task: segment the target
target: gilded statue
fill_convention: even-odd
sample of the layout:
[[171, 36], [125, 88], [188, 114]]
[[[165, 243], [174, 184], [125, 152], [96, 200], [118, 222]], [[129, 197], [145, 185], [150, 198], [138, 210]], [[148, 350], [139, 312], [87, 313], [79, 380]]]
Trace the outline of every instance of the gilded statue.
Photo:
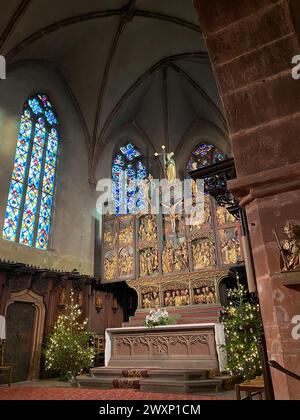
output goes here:
[[105, 278], [106, 280], [110, 280], [116, 277], [117, 271], [117, 260], [116, 256], [113, 256], [110, 261], [108, 258], [105, 258], [104, 261], [104, 266]]
[[287, 221], [284, 227], [284, 232], [287, 237], [285, 240], [280, 243], [276, 233], [277, 241], [279, 242], [279, 246], [281, 251], [281, 266], [283, 271], [287, 271], [300, 270], [300, 224], [295, 221]]
[[224, 206], [218, 206], [217, 209], [217, 215], [218, 223], [219, 225], [223, 225], [227, 223], [234, 223], [235, 221], [234, 215], [233, 217]]
[[127, 248], [126, 250], [121, 253], [119, 257], [119, 270], [120, 276], [124, 276], [131, 275], [133, 272], [134, 264], [134, 260], [133, 256], [129, 251]]
[[149, 276], [155, 274], [158, 270], [158, 254], [156, 249], [148, 249], [143, 251], [142, 251], [139, 258], [140, 264], [140, 276], [143, 277]]
[[173, 299], [171, 291], [167, 291], [165, 294], [164, 303], [166, 308], [167, 307], [174, 306], [175, 304], [174, 299]]
[[142, 294], [142, 305], [143, 309], [156, 309], [160, 307], [160, 303], [159, 294], [158, 292], [154, 290], [154, 291]]
[[164, 249], [162, 254], [162, 258], [163, 272], [166, 273], [170, 273], [174, 271], [174, 246], [172, 241], [167, 241]]
[[165, 245], [162, 255], [162, 259], [163, 273], [171, 273], [175, 271], [182, 271], [186, 270], [189, 266], [188, 250], [186, 242], [180, 243], [175, 247], [172, 241], [168, 240]]
[[171, 205], [163, 203], [161, 203], [162, 206], [168, 209], [169, 209], [169, 213], [168, 217], [171, 225], [171, 229], [173, 233], [176, 233], [176, 221], [181, 219], [182, 217], [183, 216], [179, 213], [176, 213], [176, 208], [181, 202], [182, 204], [183, 199], [180, 199], [179, 201]]
[[112, 246], [114, 243], [114, 237], [113, 232], [111, 228], [105, 228], [104, 231], [104, 236], [103, 236], [105, 244], [106, 245]]
[[182, 298], [180, 290], [176, 290], [175, 295], [175, 306], [181, 306], [182, 304]]
[[211, 267], [215, 264], [215, 249], [214, 244], [210, 241], [197, 241], [192, 244], [192, 251], [194, 264], [194, 268], [197, 269], [201, 269]]
[[166, 153], [165, 156], [165, 169], [166, 177], [169, 183], [171, 183], [175, 181], [176, 179], [176, 166], [174, 158], [174, 153], [172, 152], [170, 153]]
[[139, 237], [141, 241], [152, 241], [157, 239], [157, 227], [155, 217], [152, 215], [148, 215], [141, 218], [139, 230]]
[[195, 289], [194, 294], [194, 303], [198, 305], [201, 304], [216, 304], [216, 300], [215, 287], [203, 286], [204, 287]]
[[133, 239], [133, 227], [132, 223], [130, 223], [121, 227], [119, 234], [119, 241], [123, 243], [131, 243]]
[[212, 222], [212, 220], [210, 202], [209, 198], [205, 195], [204, 208], [204, 214], [199, 213], [199, 208], [198, 210], [197, 206], [192, 206], [190, 210], [190, 231], [192, 231], [196, 229], [200, 229], [202, 227], [206, 225], [210, 225]]
[[226, 239], [221, 242], [221, 250], [222, 258], [223, 262], [225, 265], [236, 264], [240, 257], [240, 247], [239, 242], [237, 238], [228, 238], [230, 239]]

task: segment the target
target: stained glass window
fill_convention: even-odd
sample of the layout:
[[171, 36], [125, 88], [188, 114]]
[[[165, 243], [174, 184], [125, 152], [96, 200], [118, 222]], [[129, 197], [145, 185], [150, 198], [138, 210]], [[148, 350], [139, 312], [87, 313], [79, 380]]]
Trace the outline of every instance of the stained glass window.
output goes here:
[[132, 143], [128, 143], [120, 148], [120, 149], [114, 158], [112, 168], [113, 192], [112, 192], [115, 209], [115, 213], [118, 215], [125, 214], [135, 214], [144, 210], [145, 206], [145, 203], [143, 199], [143, 193], [138, 186], [138, 181], [147, 178], [148, 174], [146, 166], [142, 163], [142, 155]]
[[189, 159], [186, 169], [187, 175], [190, 171], [216, 163], [225, 159], [225, 155], [215, 146], [211, 144], [207, 143], [200, 143], [193, 151]]
[[11, 183], [9, 192], [3, 231], [3, 238], [12, 241], [44, 250], [48, 247], [51, 218], [55, 186], [55, 179], [59, 142], [59, 137], [57, 129], [58, 120], [49, 98], [43, 94], [39, 94], [25, 102], [22, 114]]

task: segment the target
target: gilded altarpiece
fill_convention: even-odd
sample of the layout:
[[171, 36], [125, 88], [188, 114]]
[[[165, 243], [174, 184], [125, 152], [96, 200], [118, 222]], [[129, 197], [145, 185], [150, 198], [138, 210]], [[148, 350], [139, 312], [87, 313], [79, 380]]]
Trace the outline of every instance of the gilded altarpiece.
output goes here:
[[174, 218], [167, 214], [147, 215], [103, 216], [102, 279], [104, 283], [124, 281], [138, 292], [139, 309], [147, 309], [159, 307], [182, 307], [192, 305], [204, 305], [215, 304], [219, 302], [217, 287], [219, 280], [227, 274], [228, 267], [235, 265], [242, 260], [240, 245], [240, 225], [223, 206], [218, 208], [213, 198], [205, 196], [204, 214], [202, 218], [192, 210]]

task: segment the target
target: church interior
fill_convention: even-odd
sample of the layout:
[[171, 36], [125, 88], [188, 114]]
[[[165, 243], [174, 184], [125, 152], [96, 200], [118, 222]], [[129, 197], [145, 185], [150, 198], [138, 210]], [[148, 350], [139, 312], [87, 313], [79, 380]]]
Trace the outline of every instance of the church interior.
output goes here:
[[[154, 394], [163, 401], [165, 393], [183, 398], [300, 400], [300, 187], [300, 5], [298, 0], [63, 0], [0, 0], [0, 89], [0, 399], [17, 399], [24, 392], [42, 392], [44, 386], [49, 394], [72, 386], [72, 392], [93, 392], [96, 400], [100, 393], [116, 392], [121, 400], [130, 389], [132, 399]], [[103, 179], [112, 181], [108, 194], [111, 207], [99, 206]], [[176, 196], [176, 181], [190, 188], [191, 195]], [[194, 204], [203, 186], [201, 209]], [[161, 193], [168, 188], [169, 200]]]

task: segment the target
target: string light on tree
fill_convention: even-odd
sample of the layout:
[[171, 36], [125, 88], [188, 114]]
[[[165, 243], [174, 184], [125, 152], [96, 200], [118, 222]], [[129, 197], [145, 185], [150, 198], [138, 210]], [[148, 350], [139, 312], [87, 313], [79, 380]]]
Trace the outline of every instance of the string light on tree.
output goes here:
[[53, 333], [49, 338], [45, 353], [46, 362], [45, 369], [57, 372], [62, 380], [67, 380], [74, 381], [77, 375], [81, 370], [90, 368], [93, 364], [95, 353], [94, 347], [90, 345], [93, 334], [87, 331], [86, 332], [87, 320], [81, 321], [82, 313], [78, 304], [75, 304], [74, 293], [71, 289], [70, 298], [70, 303], [65, 308], [65, 313], [59, 316], [55, 325]]
[[245, 287], [241, 284], [237, 274], [237, 287], [228, 291], [228, 295], [230, 302], [229, 306], [222, 312], [222, 317], [221, 321], [224, 326], [226, 339], [226, 344], [224, 347], [227, 353], [227, 366], [228, 372], [232, 375], [238, 375], [246, 379], [251, 379], [261, 374], [261, 367], [258, 348], [259, 344], [259, 340], [262, 334], [262, 325], [259, 304], [249, 301], [248, 293]]

